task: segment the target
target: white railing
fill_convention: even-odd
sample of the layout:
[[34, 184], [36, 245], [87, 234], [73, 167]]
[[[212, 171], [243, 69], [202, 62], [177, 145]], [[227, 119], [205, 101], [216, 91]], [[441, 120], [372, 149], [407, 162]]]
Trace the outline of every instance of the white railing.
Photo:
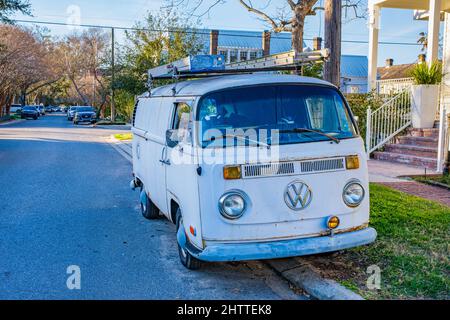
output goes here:
[[392, 95], [397, 94], [404, 91], [406, 89], [410, 88], [413, 83], [413, 79], [411, 78], [401, 78], [399, 79], [379, 80], [378, 79], [376, 85], [377, 83], [376, 89], [377, 87], [377, 94], [382, 95]]
[[438, 149], [437, 166], [436, 172], [442, 173], [445, 166], [448, 160], [449, 146], [449, 127], [450, 113], [448, 113], [444, 105], [441, 110], [440, 116], [439, 137]]
[[439, 139], [438, 148], [437, 167], [436, 171], [439, 173], [443, 172], [445, 166], [449, 160], [448, 157], [450, 150], [450, 86], [442, 84], [440, 89], [441, 93], [440, 99], [439, 118]]
[[407, 87], [385, 103], [380, 108], [373, 110], [369, 107], [367, 111], [366, 144], [367, 151], [368, 155], [380, 148], [387, 143], [404, 130], [411, 125], [411, 91], [410, 87]]

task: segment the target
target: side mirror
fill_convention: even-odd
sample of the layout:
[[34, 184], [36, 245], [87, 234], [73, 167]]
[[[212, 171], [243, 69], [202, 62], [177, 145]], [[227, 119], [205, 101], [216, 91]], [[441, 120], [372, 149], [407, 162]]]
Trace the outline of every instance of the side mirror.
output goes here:
[[169, 148], [173, 148], [177, 146], [179, 144], [177, 130], [171, 129], [166, 131], [166, 143]]

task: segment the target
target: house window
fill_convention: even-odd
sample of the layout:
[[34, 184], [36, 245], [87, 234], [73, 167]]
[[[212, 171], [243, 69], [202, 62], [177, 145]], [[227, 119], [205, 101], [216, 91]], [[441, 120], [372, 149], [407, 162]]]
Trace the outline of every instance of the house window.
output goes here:
[[247, 56], [248, 52], [246, 51], [240, 51], [240, 61], [245, 61], [247, 60]]
[[231, 50], [230, 53], [230, 61], [231, 63], [236, 62], [237, 62], [238, 58], [238, 51], [236, 50]]
[[357, 86], [350, 86], [348, 92], [352, 94], [356, 94], [359, 93], [359, 87]]
[[250, 59], [253, 60], [257, 58], [258, 57], [257, 52], [258, 51], [251, 51], [250, 54]]

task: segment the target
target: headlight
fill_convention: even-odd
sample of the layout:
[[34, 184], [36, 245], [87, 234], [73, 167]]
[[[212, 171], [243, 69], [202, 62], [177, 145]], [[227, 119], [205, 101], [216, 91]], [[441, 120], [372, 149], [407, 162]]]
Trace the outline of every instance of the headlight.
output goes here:
[[359, 181], [350, 181], [345, 187], [343, 193], [343, 199], [347, 206], [352, 207], [356, 207], [360, 205], [363, 200], [365, 195], [365, 191]]
[[241, 192], [237, 191], [230, 191], [222, 196], [219, 201], [219, 208], [220, 212], [225, 218], [233, 220], [240, 218], [245, 212], [247, 205], [246, 195]]

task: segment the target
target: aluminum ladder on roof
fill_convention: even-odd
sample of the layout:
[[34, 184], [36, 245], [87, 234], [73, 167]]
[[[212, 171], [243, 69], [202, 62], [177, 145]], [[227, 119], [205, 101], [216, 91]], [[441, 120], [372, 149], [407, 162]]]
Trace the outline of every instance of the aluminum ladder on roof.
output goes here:
[[214, 75], [259, 72], [293, 70], [305, 64], [320, 63], [328, 59], [329, 53], [329, 49], [322, 49], [324, 50], [304, 52], [296, 56], [294, 50], [251, 60], [225, 64], [225, 57], [222, 55], [202, 55], [187, 57], [168, 64], [163, 65], [149, 70], [148, 73], [150, 83], [155, 79], [165, 79], [185, 77], [184, 78]]

